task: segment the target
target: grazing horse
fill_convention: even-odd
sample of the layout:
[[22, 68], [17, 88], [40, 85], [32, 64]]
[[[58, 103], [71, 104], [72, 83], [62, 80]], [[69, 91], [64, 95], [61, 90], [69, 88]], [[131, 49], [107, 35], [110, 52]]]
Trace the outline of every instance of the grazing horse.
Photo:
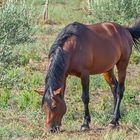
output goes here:
[[[85, 130], [89, 129], [89, 124], [91, 120], [90, 114], [88, 106], [89, 102], [89, 76], [96, 74], [103, 74], [105, 79], [109, 85], [113, 94], [114, 100], [114, 109], [112, 121], [109, 123], [113, 127], [119, 125], [120, 113], [120, 105], [125, 89], [124, 84], [126, 75], [126, 71], [132, 50], [132, 46], [139, 50], [138, 45], [138, 40], [140, 37], [140, 22], [132, 27], [128, 28], [124, 27], [112, 22], [100, 23], [92, 25], [87, 25], [75, 22], [68, 25], [59, 33], [50, 50], [49, 55], [49, 60], [48, 71], [45, 82], [45, 89], [43, 95], [42, 101], [42, 105], [45, 107], [45, 111], [47, 116], [46, 125], [50, 132], [54, 132], [58, 131], [61, 124], [62, 118], [66, 111], [66, 106], [64, 98], [64, 93], [66, 85], [66, 79], [68, 75], [74, 75], [81, 78], [82, 90], [82, 100], [84, 104], [84, 120], [80, 130]], [[115, 77], [113, 69], [116, 64], [118, 72], [118, 78]]]

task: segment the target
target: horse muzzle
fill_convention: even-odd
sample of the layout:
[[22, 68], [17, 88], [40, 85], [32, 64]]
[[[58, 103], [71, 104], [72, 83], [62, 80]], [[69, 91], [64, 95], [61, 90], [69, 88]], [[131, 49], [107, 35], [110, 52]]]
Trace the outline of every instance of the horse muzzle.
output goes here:
[[53, 133], [59, 133], [60, 131], [60, 126], [54, 126], [50, 128], [49, 127], [48, 132]]

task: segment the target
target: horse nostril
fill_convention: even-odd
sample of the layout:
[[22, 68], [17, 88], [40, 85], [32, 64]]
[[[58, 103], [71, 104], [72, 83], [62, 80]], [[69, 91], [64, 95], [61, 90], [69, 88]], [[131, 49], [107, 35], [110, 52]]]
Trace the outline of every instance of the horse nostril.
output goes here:
[[55, 126], [56, 132], [60, 132], [60, 127], [59, 126]]
[[57, 108], [55, 107], [57, 106], [52, 106], [51, 109], [52, 112], [55, 112]]
[[59, 126], [55, 126], [51, 128], [48, 130], [50, 133], [56, 133], [60, 132], [60, 127]]
[[50, 128], [48, 131], [51, 133], [55, 133], [57, 131], [53, 128]]

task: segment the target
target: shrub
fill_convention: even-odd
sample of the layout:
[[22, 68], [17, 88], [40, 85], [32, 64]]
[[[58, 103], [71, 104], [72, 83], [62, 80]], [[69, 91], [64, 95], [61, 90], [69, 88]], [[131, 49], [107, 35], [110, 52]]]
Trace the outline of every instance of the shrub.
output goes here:
[[25, 42], [29, 40], [30, 40], [32, 32], [31, 17], [30, 10], [28, 9], [24, 0], [16, 1], [18, 0], [7, 0], [5, 4], [3, 4], [0, 10], [0, 15], [1, 13], [0, 20], [0, 43], [3, 44], [11, 44], [9, 45], [15, 44], [13, 45]]
[[15, 0], [7, 0], [2, 6], [0, 9], [0, 48], [0, 65], [7, 67], [12, 63], [18, 60], [17, 55], [14, 55], [13, 52], [14, 48], [15, 50], [16, 45], [22, 43], [27, 42], [32, 40], [31, 37], [31, 36], [33, 33], [32, 18], [32, 16], [30, 10], [26, 5], [25, 0], [19, 0], [21, 1]]
[[127, 24], [131, 22], [139, 17], [140, 9], [140, 0], [109, 0], [91, 0], [90, 2], [90, 6], [92, 10], [93, 16], [92, 22], [111, 21], [119, 22], [121, 24]]

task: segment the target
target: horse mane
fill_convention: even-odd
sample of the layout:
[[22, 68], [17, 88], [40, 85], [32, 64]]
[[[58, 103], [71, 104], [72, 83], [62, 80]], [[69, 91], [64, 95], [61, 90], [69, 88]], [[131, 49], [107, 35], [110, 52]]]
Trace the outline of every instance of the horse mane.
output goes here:
[[84, 38], [85, 40], [84, 34], [88, 29], [85, 25], [77, 22], [75, 22], [66, 26], [58, 35], [51, 47], [49, 53], [49, 60], [51, 61], [49, 66], [47, 75], [45, 81], [45, 90], [44, 95], [42, 100], [42, 104], [43, 106], [46, 101], [50, 109], [51, 107], [51, 99], [50, 94], [53, 94], [50, 92], [52, 92], [58, 88], [60, 88], [63, 81], [65, 69], [65, 63], [63, 49], [64, 44], [66, 40], [70, 37], [74, 35], [75, 36], [82, 41]]
[[51, 108], [51, 97], [50, 97], [53, 91], [59, 88], [60, 86], [61, 88], [62, 79], [63, 81], [64, 71], [64, 58], [63, 51], [61, 47], [57, 47], [57, 48], [53, 54], [52, 53], [51, 59], [50, 66], [49, 66], [47, 75], [45, 81], [45, 91], [44, 95], [42, 99], [42, 106], [45, 102], [45, 100], [50, 108]]
[[57, 48], [57, 47], [61, 47], [62, 48], [64, 44], [67, 39], [68, 38], [72, 36], [73, 35], [75, 36], [82, 41], [82, 39], [84, 39], [83, 35], [84, 36], [83, 32], [88, 31], [86, 30], [90, 30], [83, 24], [78, 22], [74, 22], [70, 24], [69, 24], [65, 27], [63, 29], [58, 35], [55, 40], [51, 48], [50, 47], [49, 55], [49, 59], [51, 55]]

